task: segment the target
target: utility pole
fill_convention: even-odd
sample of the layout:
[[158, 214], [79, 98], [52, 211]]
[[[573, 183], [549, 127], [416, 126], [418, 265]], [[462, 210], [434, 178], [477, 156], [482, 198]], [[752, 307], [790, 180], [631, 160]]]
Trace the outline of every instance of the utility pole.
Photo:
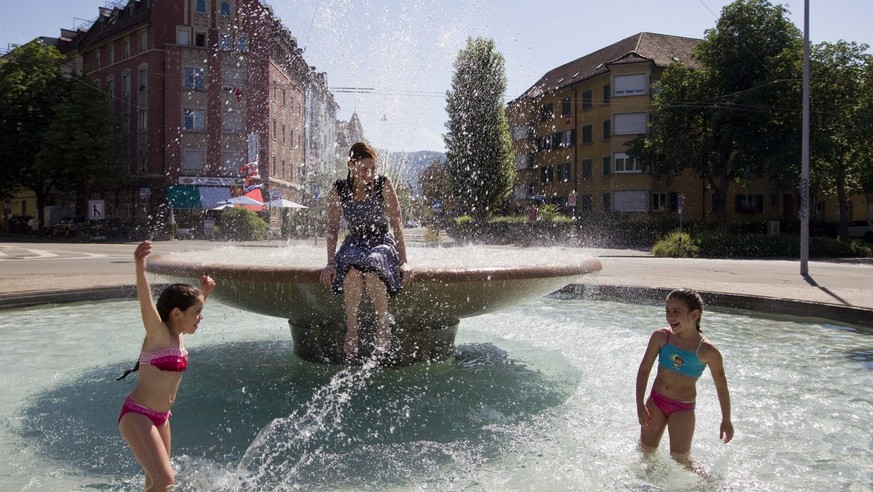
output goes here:
[[809, 272], [808, 267], [809, 245], [809, 216], [810, 212], [809, 195], [809, 138], [810, 124], [809, 120], [810, 104], [810, 73], [809, 22], [809, 0], [804, 0], [804, 22], [802, 99], [803, 97], [802, 120], [802, 163], [801, 186], [801, 201], [800, 220], [801, 224], [800, 239], [800, 274], [806, 276]]

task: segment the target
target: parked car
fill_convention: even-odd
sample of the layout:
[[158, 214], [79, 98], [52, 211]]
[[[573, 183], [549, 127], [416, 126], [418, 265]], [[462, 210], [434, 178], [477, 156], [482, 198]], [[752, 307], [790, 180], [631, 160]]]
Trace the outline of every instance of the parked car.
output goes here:
[[60, 220], [55, 226], [52, 232], [54, 236], [75, 236], [87, 229], [88, 225], [88, 219], [83, 216], [68, 216], [60, 219]]
[[848, 236], [854, 238], [862, 238], [869, 242], [873, 242], [873, 220], [855, 220], [848, 223]]
[[96, 237], [113, 238], [113, 239], [122, 237], [126, 235], [126, 227], [120, 219], [114, 218], [109, 218], [107, 219], [99, 219], [92, 222], [89, 228], [89, 233]]
[[10, 233], [22, 234], [31, 232], [28, 224], [32, 217], [27, 215], [23, 216], [14, 216], [9, 218], [8, 224], [8, 228]]

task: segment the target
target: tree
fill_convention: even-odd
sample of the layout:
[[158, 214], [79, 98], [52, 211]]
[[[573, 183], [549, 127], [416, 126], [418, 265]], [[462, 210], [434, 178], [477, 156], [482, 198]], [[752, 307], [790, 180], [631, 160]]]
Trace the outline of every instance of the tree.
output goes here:
[[125, 175], [110, 111], [106, 98], [93, 84], [83, 78], [63, 74], [68, 60], [55, 48], [36, 40], [12, 51], [6, 63], [0, 65], [0, 192], [11, 193], [20, 188], [33, 190], [37, 198], [37, 212], [40, 223], [44, 224], [44, 209], [50, 192], [54, 190], [75, 197], [81, 210], [90, 191], [118, 185]]
[[119, 151], [120, 145], [114, 126], [106, 97], [93, 83], [83, 77], [72, 77], [67, 81], [70, 85], [68, 98], [55, 106], [54, 111], [55, 116], [44, 131], [43, 144], [32, 167], [23, 170], [23, 184], [36, 193], [38, 210], [42, 210], [49, 192], [53, 189], [76, 198], [78, 209], [84, 209], [91, 191], [112, 189], [123, 183], [127, 175], [124, 169], [124, 160]]
[[867, 45], [841, 41], [835, 44], [821, 43], [812, 50], [810, 64], [810, 158], [811, 181], [820, 192], [837, 194], [839, 209], [839, 219], [838, 230], [841, 237], [848, 238], [848, 193], [862, 191], [873, 165], [873, 153], [870, 148], [869, 135], [870, 123], [873, 123], [873, 102], [869, 101], [873, 93], [869, 86], [873, 56], [866, 54]]
[[796, 181], [799, 160], [800, 114], [799, 70], [801, 55], [800, 31], [787, 19], [785, 8], [763, 0], [737, 0], [724, 8], [715, 28], [707, 31], [705, 38], [696, 48], [693, 55], [698, 65], [692, 68], [677, 62], [668, 67], [657, 85], [653, 105], [657, 114], [650, 134], [632, 143], [628, 152], [661, 175], [677, 175], [688, 168], [706, 181], [714, 195], [714, 203], [718, 224], [725, 224], [729, 192], [732, 184], [768, 174], [781, 184]]
[[503, 56], [495, 50], [494, 40], [479, 38], [468, 38], [466, 47], [460, 51], [454, 65], [455, 70], [451, 88], [447, 93], [448, 132], [444, 136], [446, 147], [447, 171], [451, 178], [454, 197], [464, 213], [468, 213], [478, 220], [484, 220], [510, 193], [515, 177], [515, 170], [508, 125], [503, 100], [506, 87], [506, 81]]
[[0, 195], [9, 195], [22, 186], [23, 171], [34, 166], [37, 154], [43, 145], [44, 132], [54, 116], [54, 108], [67, 94], [66, 86], [61, 77], [60, 69], [67, 60], [55, 48], [45, 45], [39, 39], [10, 51], [0, 69]]

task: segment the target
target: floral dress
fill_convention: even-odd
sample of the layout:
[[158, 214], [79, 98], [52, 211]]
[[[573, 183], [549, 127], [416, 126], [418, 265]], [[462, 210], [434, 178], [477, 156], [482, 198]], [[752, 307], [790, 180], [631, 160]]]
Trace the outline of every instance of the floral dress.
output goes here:
[[337, 180], [334, 184], [341, 201], [342, 214], [348, 225], [348, 233], [335, 256], [336, 272], [331, 290], [336, 294], [343, 293], [343, 282], [346, 274], [351, 267], [363, 272], [375, 272], [386, 285], [389, 296], [394, 296], [402, 290], [401, 277], [399, 270], [399, 257], [394, 239], [389, 230], [389, 224], [382, 193], [385, 177], [379, 175], [375, 179], [373, 189], [364, 200], [355, 200], [346, 179]]

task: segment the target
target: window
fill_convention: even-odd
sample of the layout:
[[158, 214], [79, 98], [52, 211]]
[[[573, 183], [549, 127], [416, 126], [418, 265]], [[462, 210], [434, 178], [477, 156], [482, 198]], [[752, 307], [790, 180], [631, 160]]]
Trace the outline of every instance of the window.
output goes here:
[[275, 140], [277, 136], [277, 122], [276, 118], [273, 118], [272, 121], [272, 139]]
[[550, 166], [545, 166], [541, 168], [541, 183], [545, 184], [550, 183], [554, 181], [554, 169]]
[[611, 120], [604, 120], [602, 124], [602, 138], [605, 140], [610, 138], [611, 134]]
[[593, 208], [593, 202], [591, 194], [582, 194], [580, 198], [580, 211], [584, 213], [591, 213]]
[[276, 156], [274, 155], [272, 155], [272, 170], [271, 175], [275, 176], [276, 174], [277, 176], [277, 163]]
[[95, 50], [95, 68], [98, 69], [101, 67], [101, 60], [100, 49], [96, 49], [98, 50]]
[[609, 84], [605, 84], [602, 89], [602, 97], [603, 103], [609, 103], [611, 99], [611, 85]]
[[240, 52], [244, 53], [248, 51], [248, 47], [247, 36], [246, 34], [237, 34], [236, 41], [236, 50]]
[[130, 134], [130, 117], [128, 113], [121, 114], [121, 129], [122, 135], [127, 136]]
[[146, 66], [141, 66], [138, 70], [138, 81], [137, 79], [138, 84], [139, 92], [145, 92], [148, 87], [148, 72]]
[[562, 148], [569, 148], [575, 145], [575, 130], [565, 130], [559, 134], [560, 141], [559, 146]]
[[137, 173], [143, 173], [147, 172], [148, 156], [146, 148], [139, 148], [137, 151]]
[[241, 166], [246, 163], [245, 154], [241, 151], [225, 151], [221, 153], [220, 175], [229, 175], [236, 176]]
[[202, 170], [205, 166], [205, 152], [200, 149], [185, 149], [182, 158], [182, 168], [186, 170]]
[[582, 131], [582, 144], [591, 144], [593, 141], [593, 125], [588, 125], [583, 126]]
[[205, 69], [200, 67], [184, 67], [183, 72], [183, 87], [187, 89], [200, 90], [205, 90], [205, 82], [204, 77], [205, 73]]
[[281, 163], [281, 177], [284, 178], [285, 178], [286, 174], [286, 161], [284, 157], [283, 156]]
[[205, 110], [190, 108], [185, 108], [183, 111], [183, 129], [190, 131], [203, 131], [205, 128]]
[[282, 107], [286, 107], [286, 96], [287, 98], [286, 90], [284, 87], [282, 90]]
[[141, 108], [138, 112], [138, 123], [137, 128], [139, 133], [145, 133], [147, 130], [147, 110]]
[[107, 48], [107, 65], [111, 65], [115, 63], [115, 48], [114, 44], [109, 44]]
[[206, 0], [196, 0], [195, 12], [199, 13], [206, 13]]
[[582, 93], [582, 110], [591, 109], [593, 106], [593, 91], [587, 90]]
[[226, 132], [241, 132], [243, 129], [243, 114], [241, 111], [229, 108], [222, 114], [222, 129]]
[[553, 148], [555, 139], [553, 134], [549, 134], [541, 137], [538, 143], [538, 150], [545, 152], [551, 151]]
[[130, 41], [129, 37], [125, 37], [122, 41], [122, 59], [126, 59], [130, 57]]
[[131, 82], [131, 76], [129, 72], [125, 71], [122, 75], [122, 86], [121, 90], [122, 94], [121, 94], [123, 98], [127, 98], [130, 96]]
[[610, 211], [611, 209], [611, 194], [609, 193], [604, 193], [602, 196], [602, 208], [604, 212]]
[[571, 99], [569, 98], [564, 98], [561, 102], [561, 117], [565, 117], [570, 115], [572, 111], [571, 106]]
[[110, 100], [110, 104], [114, 104], [115, 92], [114, 76], [109, 76], [106, 80], [106, 85], [108, 96]]
[[642, 191], [616, 191], [612, 193], [613, 203], [613, 210], [617, 211], [632, 212], [642, 212], [647, 211], [647, 206], [648, 192], [640, 190]]
[[296, 143], [294, 137], [294, 132], [293, 128], [289, 130], [289, 139], [291, 143], [291, 145], [296, 147]]
[[242, 87], [245, 79], [243, 70], [222, 69], [222, 84], [226, 86], [237, 87]]
[[227, 33], [221, 33], [219, 37], [219, 49], [225, 51], [230, 50], [232, 45], [232, 41], [231, 34]]
[[206, 33], [202, 32], [196, 32], [195, 35], [195, 40], [194, 45], [197, 47], [206, 47], [206, 43], [207, 37]]
[[626, 153], [615, 153], [613, 157], [614, 159], [614, 164], [613, 169], [615, 173], [638, 173], [642, 171], [640, 164], [636, 159], [629, 158]]
[[571, 165], [568, 161], [567, 163], [563, 163], [558, 166], [558, 180], [565, 183], [570, 181], [571, 176]]
[[541, 111], [541, 121], [546, 121], [550, 120], [554, 118], [554, 111], [553, 104], [549, 103], [542, 106]]
[[139, 33], [139, 53], [144, 53], [148, 48], [148, 30], [144, 30]]
[[225, 1], [221, 3], [220, 8], [220, 14], [223, 16], [230, 16], [231, 14], [231, 7], [229, 2]]
[[759, 214], [763, 213], [763, 195], [757, 194], [735, 194], [735, 212], [742, 214]]
[[631, 134], [642, 134], [646, 133], [648, 118], [647, 113], [643, 112], [639, 113], [614, 114], [615, 126], [614, 132], [616, 135]]
[[282, 144], [284, 145], [286, 142], [286, 126], [283, 122], [282, 127], [282, 133], [281, 131], [282, 139]]
[[666, 193], [658, 193], [654, 192], [650, 195], [652, 196], [651, 210], [663, 212], [668, 210], [668, 197]]
[[635, 74], [633, 75], [629, 75], [617, 76], [614, 78], [615, 90], [614, 94], [616, 97], [645, 94], [647, 87], [647, 78], [646, 74]]
[[611, 160], [610, 156], [604, 156], [602, 159], [602, 174], [603, 176], [607, 176], [611, 174]]
[[176, 27], [176, 44], [183, 46], [190, 46], [190, 29], [187, 27]]
[[582, 162], [582, 177], [585, 178], [592, 177], [593, 169], [593, 159], [584, 159]]

